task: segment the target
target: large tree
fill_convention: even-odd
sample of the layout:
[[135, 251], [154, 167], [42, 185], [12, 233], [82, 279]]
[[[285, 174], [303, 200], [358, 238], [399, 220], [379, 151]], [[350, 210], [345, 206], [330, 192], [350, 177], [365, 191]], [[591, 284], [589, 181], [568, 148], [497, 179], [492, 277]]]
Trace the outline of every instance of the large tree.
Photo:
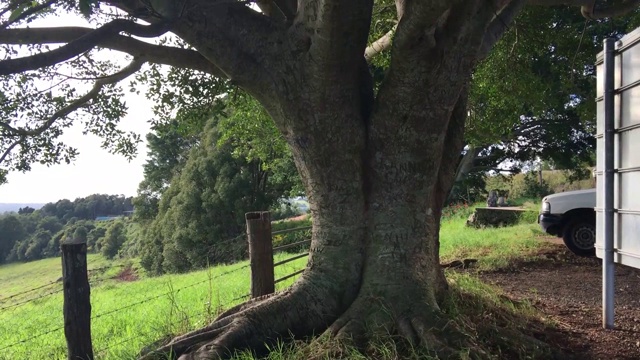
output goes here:
[[[161, 351], [172, 350], [184, 359], [214, 358], [239, 348], [263, 348], [265, 342], [291, 334], [297, 336], [327, 331], [341, 338], [368, 336], [390, 329], [447, 357], [454, 345], [437, 303], [447, 292], [447, 283], [438, 261], [438, 232], [442, 204], [450, 188], [461, 149], [471, 73], [478, 61], [486, 56], [524, 5], [580, 5], [584, 16], [594, 19], [633, 11], [640, 0], [395, 0], [397, 24], [390, 24], [388, 33], [368, 47], [373, 5], [391, 5], [371, 0], [259, 0], [260, 13], [247, 5], [248, 1], [212, 0], [80, 0], [80, 8], [87, 14], [93, 13], [95, 28], [69, 27], [40, 28], [24, 26], [32, 18], [75, 9], [74, 0], [5, 1], [0, 43], [30, 45], [18, 51], [8, 47], [0, 67], [2, 82], [2, 159], [23, 170], [32, 159], [65, 159], [75, 154], [54, 139], [68, 123], [68, 115], [74, 110], [85, 110], [90, 117], [82, 118], [89, 130], [103, 135], [113, 150], [129, 154], [132, 142], [114, 125], [125, 110], [114, 84], [141, 69], [148, 62], [193, 70], [229, 80], [256, 98], [268, 112], [287, 141], [304, 184], [313, 217], [313, 238], [308, 268], [294, 286], [282, 292], [235, 307], [202, 330], [179, 337]], [[66, 71], [62, 61], [79, 68], [77, 78], [96, 78], [94, 87], [86, 95], [75, 97], [78, 91], [68, 86], [55, 93], [37, 88], [36, 78], [53, 78]], [[103, 60], [87, 63], [96, 47], [125, 52], [133, 57], [130, 64], [115, 73], [105, 74], [116, 65]], [[381, 82], [374, 82], [366, 61], [387, 48], [391, 60]], [[139, 39], [160, 36], [169, 32], [178, 37], [154, 44]], [[64, 44], [53, 49], [42, 44]]]

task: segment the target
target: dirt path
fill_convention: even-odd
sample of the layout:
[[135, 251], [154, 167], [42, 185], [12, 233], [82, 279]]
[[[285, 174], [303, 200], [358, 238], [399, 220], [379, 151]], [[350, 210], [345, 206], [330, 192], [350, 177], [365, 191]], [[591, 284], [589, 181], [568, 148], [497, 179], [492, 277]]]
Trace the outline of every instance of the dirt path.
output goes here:
[[508, 296], [515, 300], [527, 299], [537, 308], [557, 324], [566, 338], [561, 343], [567, 342], [564, 348], [575, 354], [577, 359], [640, 359], [640, 270], [620, 266], [616, 267], [616, 307], [615, 330], [603, 330], [601, 326], [601, 267], [599, 259], [591, 258], [587, 259], [578, 257], [569, 252], [563, 245], [555, 244], [551, 249], [541, 254], [540, 258], [534, 261], [518, 263], [507, 269], [479, 274], [480, 278], [503, 289]]

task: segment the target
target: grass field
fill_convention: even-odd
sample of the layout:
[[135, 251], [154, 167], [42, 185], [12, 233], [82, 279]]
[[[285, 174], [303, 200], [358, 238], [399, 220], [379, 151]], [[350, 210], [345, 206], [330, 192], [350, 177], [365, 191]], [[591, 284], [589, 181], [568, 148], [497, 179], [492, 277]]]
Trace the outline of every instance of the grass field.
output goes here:
[[[110, 262], [98, 255], [90, 255], [88, 261], [92, 286], [92, 337], [96, 359], [131, 359], [143, 347], [167, 335], [176, 334], [200, 327], [211, 320], [221, 310], [242, 301], [241, 297], [249, 292], [249, 272], [247, 261], [227, 266], [219, 266], [187, 274], [145, 277], [141, 270], [142, 277], [136, 281], [122, 281], [111, 278], [126, 266], [138, 267], [138, 263], [121, 261]], [[62, 316], [62, 304], [61, 283], [56, 281], [61, 275], [60, 259], [55, 258], [24, 264], [13, 264], [0, 267], [0, 359], [64, 359], [66, 355]], [[510, 260], [533, 254], [544, 244], [536, 238], [540, 234], [535, 224], [523, 224], [508, 228], [476, 230], [464, 227], [467, 211], [463, 211], [443, 221], [441, 231], [442, 262], [464, 258], [477, 258], [479, 268], [487, 269], [505, 266]], [[303, 258], [276, 268], [276, 279], [304, 267], [307, 260]], [[290, 286], [294, 278], [278, 284], [279, 288]], [[40, 289], [23, 294], [18, 293], [47, 284]], [[282, 259], [292, 255], [280, 254], [276, 257]], [[21, 303], [45, 295], [42, 299]]]
[[[220, 310], [242, 301], [241, 297], [249, 293], [249, 271], [247, 261], [227, 266], [220, 266], [187, 274], [145, 278], [136, 281], [126, 282], [106, 279], [119, 271], [121, 264], [115, 263], [116, 267], [92, 276], [89, 282], [96, 282], [91, 291], [92, 311], [92, 335], [94, 350], [98, 359], [131, 359], [142, 347], [168, 334], [176, 334], [200, 327], [213, 318]], [[59, 282], [29, 293], [6, 299], [12, 294], [55, 281], [61, 274], [60, 259], [48, 259], [30, 263], [0, 267], [0, 309], [0, 359], [66, 359], [66, 344], [64, 338], [62, 312], [62, 295], [60, 291], [48, 296], [63, 286]], [[304, 267], [306, 259], [300, 259], [276, 268], [276, 278], [281, 277]], [[90, 273], [92, 268], [104, 268], [105, 261], [98, 255], [91, 255], [88, 261]], [[280, 288], [288, 286], [295, 280], [291, 279], [278, 284]], [[22, 304], [26, 300], [44, 296], [40, 299]], [[290, 255], [280, 254], [275, 257], [283, 259]]]

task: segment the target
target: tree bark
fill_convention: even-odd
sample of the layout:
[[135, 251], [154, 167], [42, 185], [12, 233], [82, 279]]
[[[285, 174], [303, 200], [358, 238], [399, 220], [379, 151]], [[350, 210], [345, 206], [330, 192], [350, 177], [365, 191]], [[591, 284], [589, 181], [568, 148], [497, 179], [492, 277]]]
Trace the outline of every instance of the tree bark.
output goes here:
[[61, 244], [62, 259], [64, 302], [63, 306], [64, 320], [64, 330], [67, 343], [67, 349], [68, 359], [90, 360], [94, 360], [91, 335], [91, 318], [90, 287], [88, 279], [87, 266], [87, 245], [83, 242], [69, 242]]
[[[363, 56], [371, 17], [355, 10], [364, 0], [346, 1], [306, 1], [296, 19], [310, 18], [305, 27], [292, 27], [287, 38], [260, 39], [266, 43], [284, 42], [275, 65], [264, 57], [256, 58], [259, 65], [273, 69], [259, 78], [260, 90], [247, 88], [265, 107], [288, 142], [308, 196], [313, 222], [313, 236], [307, 269], [292, 287], [280, 293], [255, 299], [229, 310], [207, 327], [179, 337], [145, 358], [172, 353], [182, 359], [212, 359], [230, 356], [230, 351], [249, 348], [258, 352], [277, 339], [292, 335], [297, 338], [326, 331], [342, 339], [366, 341], [379, 332], [393, 331], [416, 343], [435, 349], [435, 355], [449, 357], [468, 340], [453, 331], [444, 332], [446, 320], [440, 311], [439, 302], [446, 294], [447, 283], [439, 263], [439, 228], [442, 206], [452, 186], [462, 143], [469, 79], [482, 45], [484, 32], [496, 13], [483, 6], [483, 1], [436, 1], [432, 8], [421, 8], [418, 2], [408, 3], [417, 8], [405, 12], [398, 25], [398, 40], [393, 45], [393, 61], [387, 77], [374, 98], [372, 79]], [[197, 16], [184, 13], [187, 23], [176, 25], [175, 32], [206, 56], [222, 50], [208, 46], [215, 29], [198, 28]], [[321, 21], [324, 16], [336, 24], [352, 24], [350, 28], [332, 27]], [[321, 11], [313, 12], [310, 4], [325, 4]], [[226, 63], [221, 61], [215, 64], [225, 71]], [[410, 34], [414, 29], [425, 36]]]
[[[131, 21], [115, 20], [98, 29], [76, 28], [46, 29], [1, 29], [0, 42], [7, 44], [67, 43], [58, 48], [22, 58], [3, 60], [6, 75], [47, 66], [72, 58], [96, 46], [133, 54], [135, 67], [147, 61], [201, 71], [224, 78], [247, 91], [265, 107], [288, 142], [306, 190], [313, 219], [313, 237], [307, 269], [292, 287], [278, 294], [261, 296], [227, 311], [207, 327], [179, 337], [146, 357], [173, 355], [185, 359], [209, 359], [229, 356], [236, 349], [264, 350], [266, 345], [282, 337], [315, 334], [326, 330], [342, 339], [368, 340], [377, 332], [393, 331], [416, 343], [426, 345], [442, 357], [447, 357], [468, 340], [449, 330], [438, 303], [446, 295], [447, 283], [439, 263], [439, 229], [442, 206], [450, 190], [462, 144], [468, 85], [475, 62], [484, 57], [507, 29], [524, 4], [583, 6], [583, 13], [590, 18], [636, 10], [640, 0], [616, 1], [604, 8], [593, 8], [593, 0], [395, 0], [398, 22], [393, 35], [383, 38], [376, 48], [390, 48], [392, 59], [381, 86], [374, 88], [365, 57], [374, 0], [257, 0], [266, 14], [257, 13], [243, 1], [181, 0], [98, 0], [151, 23], [147, 26]], [[131, 37], [163, 34], [171, 30], [192, 48], [188, 49], [152, 45]], [[14, 10], [20, 1], [6, 8]]]
[[[461, 81], [451, 105], [439, 111], [424, 112], [423, 122], [440, 126], [428, 126], [419, 122], [413, 127], [402, 125], [402, 117], [396, 117], [395, 101], [381, 102], [373, 113], [373, 99], [361, 94], [360, 85], [371, 79], [357, 78], [325, 90], [308, 83], [292, 92], [300, 96], [291, 102], [299, 105], [285, 108], [278, 124], [288, 140], [308, 195], [313, 222], [313, 237], [307, 269], [292, 288], [275, 295], [256, 299], [229, 311], [206, 328], [181, 336], [159, 350], [162, 355], [172, 351], [183, 359], [210, 359], [230, 356], [229, 349], [265, 350], [265, 343], [291, 334], [300, 337], [327, 330], [340, 338], [367, 341], [377, 331], [393, 329], [416, 343], [435, 345], [440, 355], [448, 356], [454, 346], [438, 338], [461, 338], [450, 335], [435, 334], [425, 329], [444, 327], [438, 302], [446, 293], [447, 283], [439, 263], [439, 224], [442, 205], [452, 185], [455, 172], [455, 161], [461, 149], [466, 99], [465, 82]], [[343, 74], [345, 78], [363, 75]], [[289, 116], [296, 116], [297, 122], [289, 120]], [[300, 119], [308, 120], [301, 126]]]

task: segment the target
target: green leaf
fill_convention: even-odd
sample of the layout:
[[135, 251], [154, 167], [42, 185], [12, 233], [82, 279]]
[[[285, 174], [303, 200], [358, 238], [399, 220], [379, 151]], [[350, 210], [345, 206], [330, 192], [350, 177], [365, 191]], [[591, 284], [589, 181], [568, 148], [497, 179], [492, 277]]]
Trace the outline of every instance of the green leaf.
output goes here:
[[86, 17], [92, 15], [94, 8], [98, 5], [98, 1], [96, 0], [79, 0], [79, 9], [82, 14]]
[[17, 8], [12, 11], [9, 17], [9, 22], [13, 21], [19, 17], [30, 7], [28, 4], [25, 3], [20, 5]]
[[[24, 3], [20, 4], [17, 8], [12, 11], [9, 17], [9, 21], [11, 22], [15, 20], [28, 10], [39, 5], [41, 5], [36, 1], [31, 1], [30, 3]], [[43, 10], [39, 11], [42, 12]]]

